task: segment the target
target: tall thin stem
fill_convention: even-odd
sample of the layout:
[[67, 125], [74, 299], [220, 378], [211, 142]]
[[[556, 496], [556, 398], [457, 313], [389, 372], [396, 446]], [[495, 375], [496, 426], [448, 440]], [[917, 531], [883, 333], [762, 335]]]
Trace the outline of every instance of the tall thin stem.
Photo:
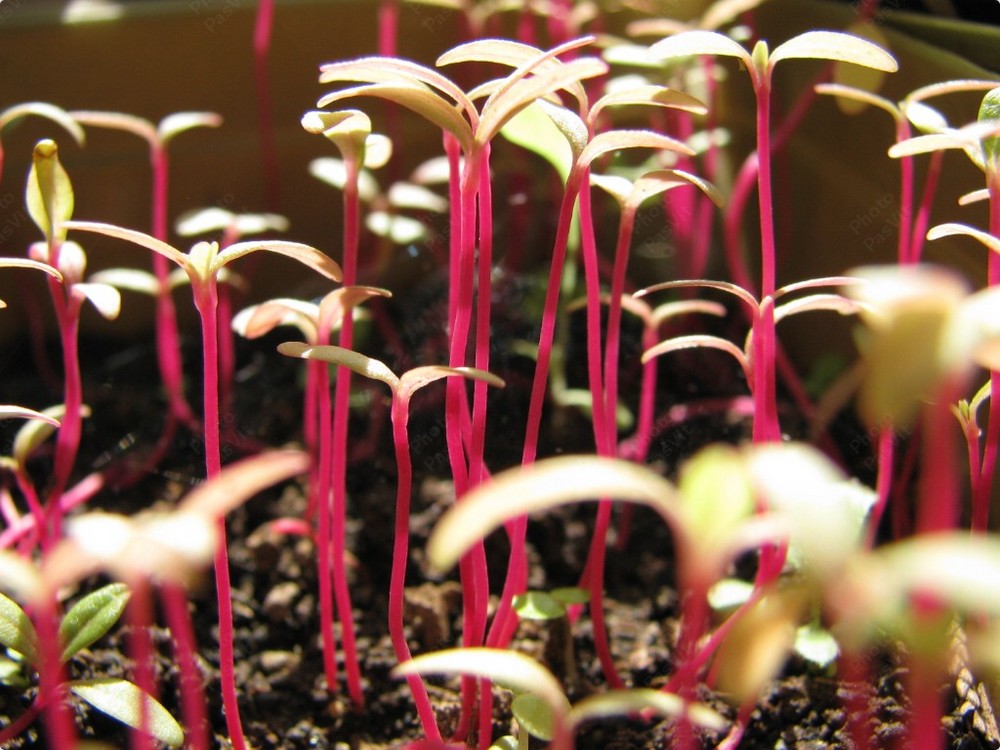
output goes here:
[[[216, 281], [213, 277], [205, 280], [194, 288], [194, 300], [202, 323], [203, 363], [203, 419], [206, 471], [207, 478], [211, 479], [221, 474], [221, 455], [218, 382], [217, 311], [218, 298]], [[226, 536], [225, 519], [221, 517], [218, 522], [219, 539], [217, 544], [214, 561], [219, 623], [219, 654], [220, 686], [228, 731], [234, 750], [247, 750], [240, 718], [235, 676], [233, 619], [230, 576]]]
[[[410, 659], [411, 654], [405, 635], [403, 611], [407, 562], [409, 545], [409, 514], [412, 485], [412, 464], [410, 454], [408, 430], [408, 398], [393, 393], [392, 409], [393, 440], [398, 472], [396, 510], [393, 543], [393, 554], [389, 596], [389, 629], [397, 660], [401, 663]], [[433, 708], [425, 686], [419, 675], [410, 675], [406, 678], [411, 689], [424, 733], [433, 742], [442, 742]]]
[[[983, 449], [983, 456], [978, 478], [973, 487], [973, 529], [984, 531], [988, 528], [990, 499], [992, 494], [997, 462], [997, 455], [1000, 450], [1000, 381], [1000, 373], [992, 371], [990, 375], [990, 386], [989, 413]], [[1000, 237], [1000, 172], [992, 171], [988, 173], [989, 209], [989, 232], [996, 237]], [[988, 285], [993, 286], [1000, 284], [1000, 256], [990, 251], [988, 261]]]
[[[359, 661], [356, 648], [352, 606], [344, 562], [346, 554], [346, 493], [347, 451], [350, 405], [351, 371], [341, 366], [338, 370], [334, 402], [332, 443], [333, 469], [333, 500], [331, 534], [333, 565], [332, 573], [334, 593], [341, 623], [346, 676], [349, 694], [359, 710], [364, 704]], [[343, 285], [352, 287], [357, 281], [360, 207], [358, 189], [359, 164], [357, 158], [346, 158], [345, 163], [347, 174], [343, 196], [344, 219], [343, 242]], [[349, 349], [353, 348], [353, 315], [351, 310], [345, 310], [339, 335], [340, 346]], [[321, 407], [321, 418], [328, 419], [329, 409]], [[327, 382], [324, 388], [328, 392], [328, 374], [324, 374]], [[320, 335], [328, 335], [325, 329]]]
[[758, 164], [757, 179], [759, 203], [761, 242], [761, 289], [760, 298], [763, 302], [753, 327], [753, 393], [756, 406], [753, 427], [753, 438], [755, 442], [780, 440], [780, 428], [777, 417], [775, 363], [775, 328], [773, 304], [766, 302], [775, 290], [776, 266], [776, 251], [771, 169], [770, 117], [770, 76], [763, 74], [755, 87], [757, 102], [757, 142]]

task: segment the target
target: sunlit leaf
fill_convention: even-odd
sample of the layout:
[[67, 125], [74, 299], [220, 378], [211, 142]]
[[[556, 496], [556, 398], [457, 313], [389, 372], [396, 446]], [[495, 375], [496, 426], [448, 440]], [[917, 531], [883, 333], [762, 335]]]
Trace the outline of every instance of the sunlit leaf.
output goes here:
[[841, 32], [829, 31], [807, 31], [792, 38], [779, 45], [770, 55], [769, 61], [771, 66], [784, 59], [822, 59], [849, 63], [887, 72], [895, 72], [898, 68], [898, 64], [894, 58], [880, 46], [858, 36]]
[[528, 656], [508, 649], [476, 648], [460, 648], [424, 654], [399, 665], [392, 671], [396, 676], [445, 674], [474, 676], [489, 679], [508, 689], [535, 694], [547, 704], [559, 721], [563, 720], [570, 708], [559, 683], [551, 673]]
[[398, 394], [401, 398], [409, 399], [415, 391], [430, 383], [442, 378], [452, 376], [457, 376], [480, 381], [496, 387], [504, 387], [504, 381], [491, 373], [471, 367], [451, 367], [430, 365], [413, 368], [403, 373], [399, 380]]
[[511, 705], [511, 711], [520, 726], [532, 736], [547, 742], [553, 739], [555, 730], [555, 719], [549, 705], [540, 697], [530, 692], [526, 692], [516, 695]]
[[577, 115], [564, 108], [550, 106], [546, 107], [539, 101], [523, 109], [508, 121], [500, 131], [501, 135], [515, 144], [527, 149], [540, 156], [555, 168], [565, 184], [567, 180], [574, 156], [574, 148], [582, 149], [587, 139], [587, 127]]
[[29, 215], [47, 239], [63, 240], [65, 236], [66, 223], [72, 216], [74, 205], [74, 194], [69, 178], [58, 157], [58, 147], [54, 141], [46, 139], [38, 142], [34, 149], [32, 165], [28, 178], [26, 202]]
[[392, 391], [396, 392], [400, 386], [400, 379], [389, 367], [379, 360], [368, 357], [352, 350], [337, 346], [314, 346], [299, 342], [284, 342], [278, 346], [278, 351], [287, 356], [321, 361], [331, 364], [345, 367], [365, 377], [381, 381], [387, 384]]
[[97, 310], [105, 319], [114, 320], [119, 316], [121, 308], [121, 295], [115, 287], [105, 283], [91, 283], [78, 283], [73, 286], [74, 291], [79, 293], [86, 297]]
[[674, 35], [653, 44], [648, 50], [648, 55], [654, 59], [663, 60], [703, 55], [719, 55], [739, 58], [749, 69], [753, 67], [751, 56], [742, 46], [726, 35], [714, 31], [700, 30], [691, 30]]
[[650, 712], [664, 718], [678, 717], [685, 713], [690, 721], [695, 725], [714, 732], [723, 731], [728, 725], [727, 720], [706, 704], [686, 701], [675, 694], [649, 688], [633, 688], [625, 690], [614, 690], [589, 696], [579, 702], [571, 709], [569, 718], [572, 725], [577, 726], [587, 721], [629, 716], [643, 712]]
[[410, 82], [376, 83], [363, 85], [337, 91], [326, 95], [319, 100], [318, 106], [325, 107], [344, 100], [361, 96], [381, 98], [398, 104], [410, 109], [443, 130], [452, 134], [461, 145], [464, 151], [468, 152], [472, 148], [473, 137], [470, 125], [457, 109], [425, 86]]
[[45, 102], [25, 102], [7, 108], [0, 112], [0, 130], [10, 123], [22, 117], [30, 115], [43, 117], [59, 125], [70, 134], [79, 146], [83, 146], [85, 141], [85, 134], [83, 129], [70, 113], [59, 107]]
[[171, 747], [180, 747], [184, 741], [184, 732], [179, 724], [161, 704], [134, 684], [126, 680], [115, 678], [98, 678], [69, 682], [70, 691], [102, 712], [135, 729], [140, 729], [143, 725], [143, 714], [147, 718], [146, 726], [151, 736]]
[[260, 240], [236, 243], [219, 251], [211, 265], [211, 272], [216, 273], [225, 265], [250, 253], [262, 251], [283, 255], [296, 260], [331, 280], [340, 281], [342, 277], [342, 272], [338, 264], [320, 250], [301, 243], [275, 240]]
[[512, 606], [519, 618], [533, 620], [551, 620], [565, 617], [567, 613], [565, 606], [548, 593], [540, 591], [528, 591], [514, 597]]
[[181, 267], [187, 267], [187, 256], [183, 253], [167, 243], [140, 231], [123, 228], [115, 225], [96, 222], [68, 221], [63, 225], [68, 231], [76, 230], [90, 232], [124, 240], [161, 254]]
[[649, 506], [675, 522], [679, 519], [676, 492], [670, 483], [650, 470], [627, 461], [590, 456], [564, 456], [543, 460], [532, 465], [506, 470], [464, 495], [457, 504], [447, 511], [432, 533], [427, 547], [428, 557], [437, 569], [449, 569], [470, 546], [490, 533], [508, 520], [533, 513], [553, 509], [561, 505], [599, 499], [604, 497], [635, 502]]

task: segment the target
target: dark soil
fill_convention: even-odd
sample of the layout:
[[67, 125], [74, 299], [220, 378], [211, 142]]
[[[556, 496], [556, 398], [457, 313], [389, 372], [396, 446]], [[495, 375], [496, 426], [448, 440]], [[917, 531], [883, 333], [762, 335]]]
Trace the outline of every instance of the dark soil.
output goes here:
[[[383, 394], [374, 390], [373, 418], [354, 425], [355, 456], [350, 475], [349, 570], [367, 704], [361, 713], [349, 703], [342, 683], [332, 693], [325, 684], [320, 650], [314, 548], [307, 538], [277, 534], [269, 524], [278, 518], [301, 518], [306, 500], [298, 483], [264, 494], [231, 515], [229, 531], [241, 713], [250, 746], [288, 750], [371, 750], [394, 747], [421, 737], [407, 686], [388, 675], [396, 661], [385, 626], [396, 469], [385, 449], [388, 417], [375, 407]], [[672, 579], [671, 537], [658, 519], [639, 509], [633, 518], [628, 542], [608, 556], [606, 613], [612, 648], [622, 674], [635, 686], [660, 686], [672, 672], [678, 605]], [[844, 705], [850, 691], [863, 691], [878, 722], [876, 734], [882, 747], [898, 747], [907, 712], [903, 668], [887, 656], [880, 660], [874, 685], [848, 685], [794, 660], [761, 698], [739, 748], [849, 748]], [[160, 434], [162, 402], [149, 396], [148, 383], [155, 382], [154, 357], [149, 344], [84, 347], [89, 365], [87, 401], [93, 408], [79, 466], [115, 471], [143, 465], [144, 454]], [[454, 500], [438, 465], [444, 436], [433, 397], [419, 403], [413, 420], [415, 479], [408, 614], [409, 641], [415, 654], [460, 642], [460, 596], [455, 579], [435, 576], [424, 566], [423, 546], [436, 520]], [[227, 459], [234, 459], [255, 443], [279, 447], [299, 435], [298, 364], [273, 354], [274, 340], [252, 345], [242, 344]], [[594, 509], [583, 507], [533, 521], [529, 533], [533, 589], [576, 584], [584, 564]], [[130, 487], [102, 493], [93, 503], [121, 512], [134, 512], [152, 501], [173, 502], [201, 477], [200, 440], [182, 430], [165, 460]], [[565, 681], [573, 701], [605, 686], [594, 651], [590, 619], [585, 612], [571, 629], [576, 670], [571, 673], [553, 631], [533, 622], [522, 622], [513, 647], [540, 659]], [[640, 750], [670, 746], [671, 723], [635, 720], [595, 722], [578, 733], [577, 747], [598, 750]], [[213, 589], [208, 575], [192, 598], [214, 731], [220, 747], [228, 747], [217, 686]], [[942, 698], [952, 709], [947, 720], [950, 749], [997, 748], [1000, 739], [951, 685], [942, 685]], [[71, 662], [72, 675], [128, 675], [127, 628], [122, 627]], [[741, 433], [739, 424], [721, 425], [717, 418], [662, 437], [659, 454], [665, 468], [722, 432]], [[127, 747], [128, 737], [117, 723], [80, 704], [79, 725], [85, 734]], [[164, 704], [179, 716], [168, 631], [155, 629]], [[456, 682], [437, 680], [431, 689], [445, 734], [457, 721], [459, 706]], [[36, 406], [47, 403], [36, 378], [27, 383], [8, 378], [7, 402]], [[499, 592], [506, 559], [506, 541], [497, 534], [488, 544], [492, 587]], [[31, 693], [0, 686], [0, 724], [19, 714]], [[494, 736], [510, 732], [509, 697], [495, 687]], [[564, 435], [588, 435], [587, 425], [577, 415], [562, 413], [553, 421]], [[42, 726], [36, 723], [11, 748], [47, 748]], [[731, 718], [736, 711], [706, 687], [701, 697]], [[545, 448], [551, 452], [580, 448], [551, 433]], [[511, 461], [514, 449], [496, 444], [490, 448]], [[704, 747], [714, 747], [722, 737], [704, 736]]]

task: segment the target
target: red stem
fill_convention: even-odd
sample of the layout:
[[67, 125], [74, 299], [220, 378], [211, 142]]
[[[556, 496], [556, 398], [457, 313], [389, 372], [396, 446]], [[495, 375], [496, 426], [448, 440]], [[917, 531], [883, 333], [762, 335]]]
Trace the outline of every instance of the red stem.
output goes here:
[[[531, 464], [536, 460], [541, 417], [545, 398], [558, 308], [561, 282], [573, 210], [580, 188], [582, 173], [572, 172], [568, 180], [562, 198], [543, 308], [536, 365], [532, 385], [522, 455], [522, 465]], [[516, 619], [512, 610], [513, 597], [525, 590], [527, 562], [525, 544], [527, 520], [522, 518], [513, 521], [507, 527], [510, 546], [507, 576], [490, 630], [490, 642], [499, 645], [504, 644], [508, 633], [512, 632]]]
[[[989, 413], [985, 437], [982, 462], [978, 477], [973, 487], [973, 530], [987, 530], [989, 525], [989, 509], [996, 471], [997, 455], [1000, 450], [1000, 407], [996, 405], [1000, 399], [1000, 373], [993, 371], [990, 376], [990, 386]], [[990, 171], [987, 183], [989, 194], [989, 230], [993, 236], [1000, 237], [1000, 173]], [[993, 286], [1000, 284], [1000, 257], [991, 251], [988, 255], [988, 285]]]
[[[397, 660], [402, 663], [412, 657], [405, 637], [404, 615], [405, 585], [409, 537], [409, 514], [412, 479], [412, 465], [409, 450], [408, 427], [408, 398], [393, 393], [392, 409], [393, 440], [398, 470], [396, 512], [389, 597], [389, 629]], [[442, 742], [431, 702], [420, 675], [410, 675], [406, 678], [411, 689], [424, 733], [432, 741]]]
[[[319, 462], [318, 483], [315, 496], [317, 519], [317, 568], [320, 610], [320, 626], [323, 649], [323, 664], [328, 690], [332, 692], [337, 690], [336, 646], [333, 623], [334, 617], [333, 582], [334, 568], [343, 568], [343, 563], [333, 566], [332, 535], [331, 524], [333, 515], [331, 507], [331, 487], [335, 481], [333, 463], [341, 455], [333, 449], [333, 429], [331, 409], [329, 367], [325, 367], [317, 383], [316, 407], [318, 411], [319, 427], [318, 458]], [[329, 342], [328, 332], [321, 329], [318, 339], [320, 346]], [[338, 375], [338, 383], [342, 374], [342, 370]]]
[[39, 606], [34, 621], [40, 646], [39, 693], [37, 700], [45, 709], [44, 716], [49, 747], [70, 750], [76, 749], [77, 731], [67, 702], [66, 675], [65, 666], [61, 660], [61, 649], [57, 623], [57, 608], [54, 600], [49, 598]]
[[[194, 299], [202, 324], [203, 362], [203, 418], [206, 470], [207, 479], [211, 479], [221, 474], [221, 456], [218, 390], [217, 308], [217, 282], [212, 276], [194, 288]], [[230, 577], [226, 536], [225, 519], [221, 517], [218, 521], [219, 538], [214, 559], [219, 625], [219, 655], [220, 687], [229, 736], [235, 750], [247, 750], [239, 713], [238, 696], [235, 678], [233, 621]]]
[[775, 346], [776, 339], [773, 306], [767, 299], [775, 292], [776, 256], [771, 169], [770, 114], [770, 75], [765, 71], [755, 87], [757, 106], [757, 118], [758, 188], [761, 238], [761, 284], [760, 289], [761, 309], [753, 327], [753, 394], [755, 402], [753, 437], [755, 442], [778, 441], [780, 437], [776, 403]]
[[954, 431], [957, 425], [950, 406], [957, 401], [961, 390], [961, 385], [953, 380], [945, 383], [938, 392], [935, 402], [927, 405], [923, 412], [923, 419], [921, 472], [918, 490], [917, 521], [917, 533], [951, 530], [957, 527], [959, 506], [957, 461], [954, 451]]
[[161, 586], [160, 593], [164, 613], [171, 635], [173, 648], [179, 671], [179, 683], [182, 714], [186, 728], [185, 735], [190, 750], [208, 750], [208, 721], [202, 675], [198, 666], [196, 642], [185, 590], [177, 584], [168, 583]]
[[[170, 268], [169, 261], [159, 253], [154, 253], [152, 260], [153, 270], [159, 285], [156, 300], [156, 328], [157, 354], [160, 376], [169, 400], [169, 417], [188, 425], [194, 425], [196, 420], [183, 392], [183, 365], [175, 307], [168, 279]], [[152, 175], [152, 235], [158, 239], [167, 242], [168, 234], [167, 224], [168, 218], [169, 174], [167, 150], [164, 145], [155, 143], [151, 145], [150, 156]]]
[[913, 223], [911, 238], [912, 245], [910, 251], [909, 259], [911, 263], [917, 263], [921, 260], [923, 246], [926, 240], [927, 229], [930, 221], [930, 215], [940, 176], [942, 170], [944, 151], [934, 151], [931, 156], [925, 181], [924, 190]]
[[[64, 415], [56, 435], [56, 447], [51, 490], [47, 499], [48, 528], [42, 530], [42, 549], [47, 550], [61, 535], [61, 497], [67, 486], [75, 463], [80, 442], [82, 423], [82, 383], [79, 362], [78, 339], [81, 299], [72, 292], [72, 281], [66, 285], [49, 277], [48, 282], [58, 325], [63, 358], [64, 386]], [[50, 257], [55, 257], [55, 253], [50, 250]]]
[[[917, 262], [916, 258], [911, 257], [911, 252], [913, 248], [912, 235], [912, 222], [914, 191], [914, 160], [912, 156], [905, 156], [900, 158], [900, 200], [897, 255], [899, 264], [906, 264]], [[900, 142], [909, 138], [911, 134], [908, 120], [904, 117], [899, 117], [896, 122], [896, 142]]]
[[[157, 693], [152, 667], [153, 659], [153, 648], [150, 637], [153, 616], [149, 582], [138, 575], [135, 580], [130, 582], [131, 594], [126, 612], [129, 628], [129, 646], [133, 662], [133, 681], [143, 692], [155, 697]], [[149, 734], [149, 703], [144, 696], [140, 700], [140, 715], [138, 731], [130, 733], [130, 746], [135, 750], [152, 750], [152, 738]]]
[[[346, 489], [348, 433], [349, 429], [351, 372], [342, 366], [338, 370], [334, 402], [332, 445], [333, 466], [332, 471], [333, 503], [331, 533], [333, 564], [332, 570], [334, 593], [341, 623], [345, 666], [349, 694], [359, 710], [365, 705], [357, 650], [351, 600], [344, 562], [346, 555]], [[346, 158], [347, 178], [344, 189], [343, 272], [343, 286], [354, 286], [357, 282], [358, 250], [360, 234], [360, 207], [358, 191], [359, 166], [356, 159]], [[339, 336], [340, 346], [349, 349], [353, 348], [353, 310], [345, 310]], [[322, 419], [329, 419], [329, 407], [321, 410]], [[328, 380], [323, 389], [328, 392]], [[325, 329], [320, 335], [328, 335]], [[333, 655], [331, 642], [331, 661]]]
[[895, 435], [891, 426], [887, 425], [880, 430], [878, 442], [878, 474], [876, 482], [876, 501], [871, 513], [866, 533], [866, 545], [869, 549], [874, 547], [876, 537], [891, 491], [894, 471]]
[[[584, 170], [584, 186], [579, 195], [583, 255], [587, 301], [587, 343], [588, 369], [592, 399], [592, 420], [598, 454], [607, 457], [615, 454], [617, 432], [614, 418], [617, 393], [606, 388], [601, 370], [601, 312], [600, 283], [589, 186], [587, 182], [588, 170]], [[590, 597], [590, 609], [596, 652], [606, 679], [613, 689], [624, 688], [624, 682], [618, 673], [610, 649], [604, 615], [603, 598], [607, 537], [613, 505], [608, 499], [599, 502], [593, 532], [581, 584], [588, 588]], [[627, 243], [631, 227], [623, 212], [620, 227], [615, 270], [619, 269], [618, 261], [622, 242]], [[609, 338], [611, 333], [609, 320]]]

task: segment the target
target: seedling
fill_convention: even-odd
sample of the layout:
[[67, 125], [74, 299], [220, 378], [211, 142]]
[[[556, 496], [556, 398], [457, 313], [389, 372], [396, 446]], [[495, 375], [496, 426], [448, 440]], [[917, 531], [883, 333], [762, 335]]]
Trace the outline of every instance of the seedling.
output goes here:
[[[464, 648], [426, 654], [400, 664], [394, 671], [399, 676], [446, 674], [469, 674], [488, 679], [518, 693], [515, 703], [520, 699], [517, 720], [524, 732], [551, 741], [549, 747], [555, 750], [568, 750], [573, 747], [573, 733], [578, 726], [591, 719], [613, 716], [625, 716], [649, 710], [662, 717], [681, 717], [711, 731], [719, 731], [725, 727], [725, 720], [712, 709], [703, 704], [686, 702], [678, 696], [647, 689], [617, 690], [587, 699], [571, 706], [556, 678], [546, 669], [530, 658], [514, 651], [486, 648]], [[526, 742], [523, 734], [518, 736], [518, 747], [523, 747]]]
[[[761, 239], [761, 298], [767, 298], [776, 292], [776, 256], [771, 171], [770, 115], [772, 78], [775, 65], [783, 59], [813, 59], [832, 60], [889, 72], [895, 71], [898, 66], [892, 56], [877, 46], [859, 37], [837, 32], [813, 31], [803, 33], [779, 45], [771, 53], [765, 41], [758, 42], [751, 53], [730, 38], [717, 32], [689, 31], [664, 39], [649, 48], [650, 57], [661, 60], [696, 55], [719, 55], [738, 58], [749, 73], [756, 100], [756, 127], [758, 164], [757, 183], [759, 196]], [[754, 317], [754, 357], [753, 390], [755, 401], [754, 440], [771, 441], [781, 438], [777, 415], [775, 370], [776, 354], [774, 309], [769, 307], [761, 309], [759, 317]]]
[[[338, 281], [341, 277], [340, 267], [320, 251], [300, 243], [276, 241], [251, 241], [234, 244], [222, 250], [215, 242], [198, 242], [186, 254], [164, 242], [144, 233], [107, 224], [91, 222], [65, 222], [64, 228], [101, 234], [134, 243], [165, 257], [183, 269], [189, 278], [202, 326], [203, 374], [203, 421], [205, 445], [206, 472], [208, 480], [218, 476], [222, 469], [219, 410], [217, 309], [218, 293], [218, 275], [229, 262], [257, 251], [269, 251], [295, 259], [331, 280]], [[243, 750], [244, 743], [237, 702], [233, 656], [232, 618], [227, 549], [223, 542], [217, 548], [215, 569], [220, 621], [220, 662], [224, 700], [230, 733], [238, 750]], [[224, 524], [220, 518], [220, 535], [225, 538]]]
[[[409, 417], [409, 403], [414, 392], [428, 384], [443, 378], [456, 377], [477, 380], [499, 387], [504, 385], [503, 381], [491, 374], [472, 368], [454, 368], [439, 366], [427, 366], [415, 368], [398, 377], [383, 363], [353, 351], [334, 346], [311, 346], [298, 342], [287, 342], [279, 346], [279, 351], [289, 356], [311, 359], [346, 367], [359, 374], [386, 383], [392, 392], [392, 412], [393, 438], [398, 472], [392, 570], [389, 595], [389, 628], [398, 660], [402, 662], [410, 659], [410, 651], [405, 638], [403, 617], [404, 591], [409, 541], [409, 512], [411, 495], [412, 466], [407, 425]], [[425, 734], [432, 740], [441, 740], [433, 709], [425, 688], [418, 678], [414, 677], [409, 682]]]
[[515, 596], [513, 603], [514, 612], [520, 619], [537, 620], [547, 623], [547, 652], [550, 656], [550, 663], [563, 678], [569, 692], [574, 692], [579, 678], [575, 655], [569, 613], [570, 608], [587, 603], [591, 597], [585, 589], [574, 587], [561, 587], [547, 591], [528, 591], [523, 594]]
[[[153, 737], [171, 747], [180, 747], [184, 740], [183, 730], [162, 705], [132, 682], [118, 678], [89, 678], [69, 681], [66, 686], [73, 694], [89, 703], [100, 711], [136, 729], [145, 726]], [[65, 664], [78, 653], [105, 635], [116, 623], [124, 611], [130, 596], [129, 588], [120, 582], [105, 586], [83, 597], [68, 610], [59, 625], [59, 640], [62, 645], [60, 661]], [[20, 687], [27, 683], [31, 673], [38, 671], [40, 663], [39, 637], [28, 615], [13, 599], [0, 593], [0, 643], [8, 649], [7, 667], [0, 683]], [[0, 744], [18, 736], [34, 719], [42, 708], [39, 693], [31, 707], [0, 733]]]

